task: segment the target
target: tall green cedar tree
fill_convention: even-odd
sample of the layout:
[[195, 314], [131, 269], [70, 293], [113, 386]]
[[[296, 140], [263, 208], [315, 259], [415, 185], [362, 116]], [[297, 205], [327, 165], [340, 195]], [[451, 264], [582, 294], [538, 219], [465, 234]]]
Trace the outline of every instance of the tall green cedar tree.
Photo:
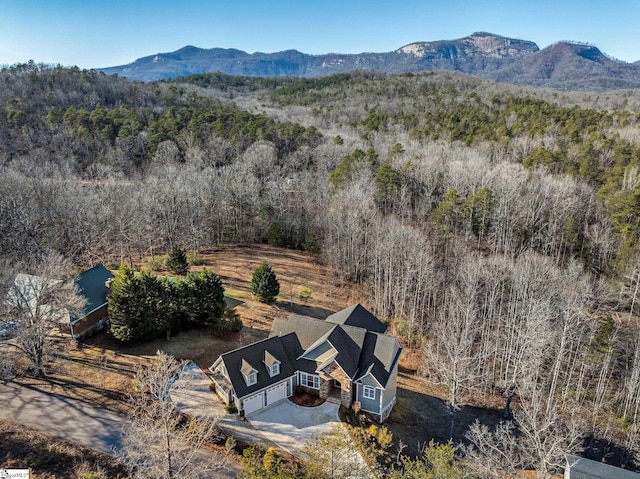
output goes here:
[[151, 337], [159, 333], [165, 333], [168, 341], [172, 333], [178, 330], [187, 322], [198, 325], [214, 325], [218, 332], [241, 330], [242, 323], [238, 316], [232, 312], [225, 314], [224, 288], [220, 277], [206, 268], [198, 273], [191, 273], [183, 280], [159, 277], [152, 273], [144, 272], [138, 275], [125, 266], [120, 269], [113, 280], [109, 297], [110, 331], [116, 339], [125, 342], [130, 342]]
[[125, 342], [131, 342], [139, 339], [153, 332], [155, 328], [153, 318], [144, 312], [148, 306], [147, 293], [142, 286], [140, 279], [134, 275], [134, 271], [123, 265], [118, 271], [111, 284], [108, 300], [108, 307], [110, 331], [116, 339]]
[[183, 276], [187, 274], [189, 267], [187, 256], [185, 250], [176, 245], [173, 248], [167, 258], [165, 265], [168, 271]]
[[220, 325], [225, 309], [224, 289], [220, 276], [205, 268], [198, 273], [189, 273], [183, 283], [184, 297], [184, 301], [188, 318], [191, 322], [200, 325]]
[[253, 295], [261, 302], [266, 303], [270, 303], [274, 302], [280, 291], [280, 286], [275, 273], [273, 271], [267, 262], [263, 262], [253, 273], [251, 281], [251, 290]]

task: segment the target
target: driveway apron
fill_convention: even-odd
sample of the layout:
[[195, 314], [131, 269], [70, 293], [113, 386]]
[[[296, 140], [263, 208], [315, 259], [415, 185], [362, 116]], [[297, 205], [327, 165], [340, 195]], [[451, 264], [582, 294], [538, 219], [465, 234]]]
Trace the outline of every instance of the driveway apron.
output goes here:
[[270, 441], [294, 455], [299, 455], [305, 443], [311, 440], [316, 436], [329, 432], [333, 424], [339, 423], [338, 411], [339, 405], [328, 402], [316, 407], [301, 407], [287, 400], [250, 415], [248, 419], [257, 430]]

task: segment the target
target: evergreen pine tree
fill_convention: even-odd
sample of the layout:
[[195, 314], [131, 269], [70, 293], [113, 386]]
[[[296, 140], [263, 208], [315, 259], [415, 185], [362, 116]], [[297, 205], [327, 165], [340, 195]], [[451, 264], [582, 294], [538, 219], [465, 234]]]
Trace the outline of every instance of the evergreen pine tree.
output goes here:
[[168, 256], [165, 265], [167, 270], [175, 274], [182, 275], [186, 275], [188, 271], [189, 267], [187, 258], [186, 251], [176, 245], [172, 250]]
[[132, 269], [122, 266], [111, 283], [108, 299], [108, 307], [110, 331], [116, 339], [125, 342], [131, 342], [142, 338], [155, 330], [154, 319], [144, 312], [147, 307], [147, 294], [142, 286], [140, 278], [136, 277]]
[[189, 318], [194, 324], [203, 325], [219, 324], [221, 320], [225, 310], [224, 288], [220, 276], [205, 268], [198, 273], [189, 273], [184, 282], [184, 290], [186, 309]]
[[267, 262], [263, 262], [253, 273], [251, 281], [251, 290], [256, 299], [264, 303], [273, 303], [280, 291], [280, 286], [278, 281], [276, 275]]

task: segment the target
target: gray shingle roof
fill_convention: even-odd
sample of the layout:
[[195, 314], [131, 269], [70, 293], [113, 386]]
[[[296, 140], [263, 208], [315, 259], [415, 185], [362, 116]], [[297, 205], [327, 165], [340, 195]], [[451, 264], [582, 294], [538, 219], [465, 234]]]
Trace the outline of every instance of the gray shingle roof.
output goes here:
[[[315, 360], [300, 358], [305, 352], [327, 341], [338, 351], [335, 361], [353, 381], [370, 371], [382, 386], [386, 386], [391, 373], [397, 362], [402, 349], [395, 338], [379, 333], [382, 328], [386, 331], [386, 326], [359, 304], [330, 316], [326, 321], [296, 315], [292, 315], [287, 319], [278, 318], [274, 320], [270, 338], [221, 355], [237, 396], [241, 398], [279, 381], [299, 371], [314, 373], [321, 364]], [[255, 385], [247, 387], [241, 371], [243, 359], [258, 370], [258, 380]], [[273, 378], [270, 377], [263, 363], [270, 355], [281, 362], [280, 374]], [[347, 323], [367, 324], [375, 328], [368, 331], [362, 326]]]
[[[276, 383], [294, 374], [295, 370], [292, 366], [280, 337], [275, 336], [226, 353], [221, 356], [237, 397], [240, 398]], [[265, 365], [263, 364], [263, 360], [267, 351], [280, 362], [280, 374], [273, 377], [270, 376]], [[257, 383], [251, 386], [247, 386], [242, 373], [243, 361], [247, 363], [252, 367], [257, 370]]]
[[326, 321], [336, 324], [359, 327], [373, 332], [381, 333], [385, 333], [388, 327], [360, 304], [355, 305], [335, 313], [327, 317]]
[[395, 337], [375, 333], [367, 332], [360, 359], [358, 377], [371, 373], [382, 386], [385, 387], [393, 370], [402, 350]]
[[334, 347], [339, 352], [335, 360], [338, 364], [351, 379], [355, 379], [358, 369], [359, 362], [366, 332], [364, 329], [346, 326], [341, 326], [337, 325], [333, 330], [327, 339]]
[[290, 333], [295, 332], [298, 337], [301, 347], [305, 350], [309, 349], [315, 343], [324, 336], [328, 334], [336, 326], [325, 321], [297, 315], [292, 315], [287, 319], [277, 318], [272, 325], [271, 335], [278, 335], [283, 336]]

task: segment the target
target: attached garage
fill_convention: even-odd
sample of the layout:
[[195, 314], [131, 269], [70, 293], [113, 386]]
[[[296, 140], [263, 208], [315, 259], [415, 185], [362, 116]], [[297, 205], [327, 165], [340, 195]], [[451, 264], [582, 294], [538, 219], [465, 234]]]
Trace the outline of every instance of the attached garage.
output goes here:
[[284, 382], [267, 389], [266, 392], [267, 406], [279, 401], [287, 398], [287, 384], [288, 383]]
[[243, 400], [243, 405], [244, 415], [246, 416], [263, 408], [264, 406], [263, 402], [263, 398], [264, 394], [261, 392], [253, 396], [248, 397]]

